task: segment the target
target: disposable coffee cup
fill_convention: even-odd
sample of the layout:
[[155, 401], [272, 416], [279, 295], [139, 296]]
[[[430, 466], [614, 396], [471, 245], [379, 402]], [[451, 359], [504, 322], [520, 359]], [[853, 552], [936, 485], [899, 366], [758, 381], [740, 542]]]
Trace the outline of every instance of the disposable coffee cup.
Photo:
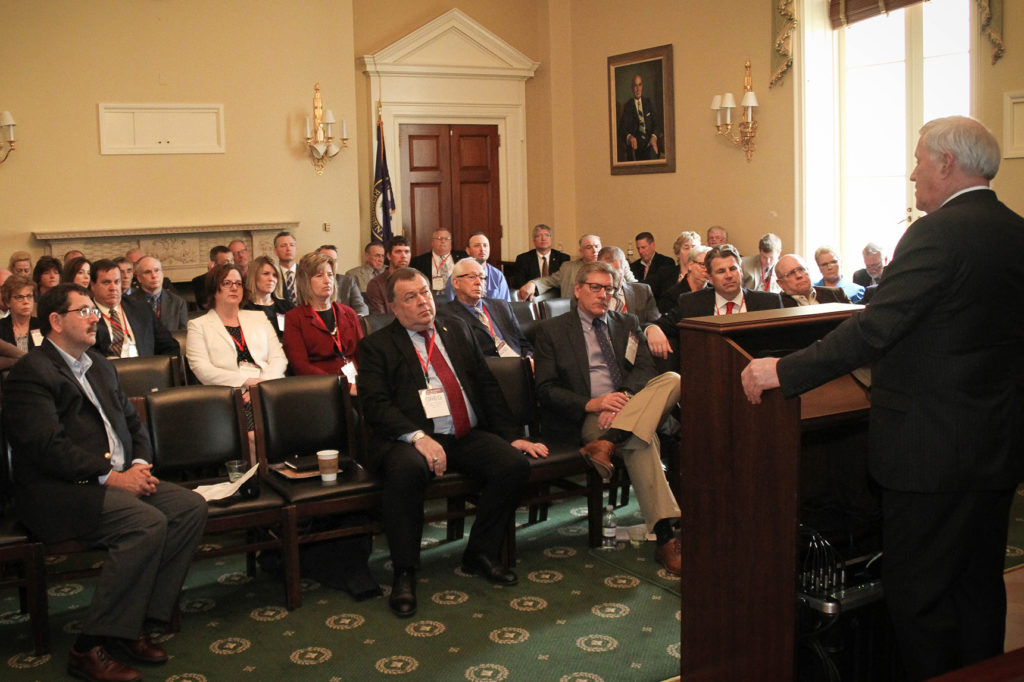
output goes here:
[[322, 450], [317, 452], [317, 460], [322, 481], [327, 482], [336, 481], [338, 472], [339, 454], [338, 450], [331, 449], [329, 450]]
[[247, 471], [246, 463], [240, 459], [226, 461], [225, 465], [227, 472], [229, 481], [233, 482], [242, 477]]

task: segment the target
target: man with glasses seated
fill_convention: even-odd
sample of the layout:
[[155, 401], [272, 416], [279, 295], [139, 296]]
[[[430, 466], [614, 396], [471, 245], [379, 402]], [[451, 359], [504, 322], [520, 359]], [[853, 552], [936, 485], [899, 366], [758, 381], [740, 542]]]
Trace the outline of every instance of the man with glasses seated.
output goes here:
[[205, 526], [207, 503], [196, 493], [157, 479], [152, 473], [152, 450], [148, 435], [133, 407], [120, 390], [114, 366], [91, 348], [95, 343], [101, 315], [83, 286], [62, 283], [48, 291], [37, 303], [44, 343], [13, 367], [3, 389], [3, 415], [13, 457], [16, 502], [20, 518], [43, 543], [71, 540], [108, 551], [93, 597], [69, 656], [68, 673], [89, 680], [141, 680], [141, 673], [124, 662], [158, 664], [166, 662], [167, 653], [150, 639], [147, 628], [171, 620], [186, 573]]
[[92, 264], [93, 277], [91, 287], [92, 293], [100, 312], [100, 323], [97, 328], [94, 350], [107, 357], [131, 357], [153, 355], [179, 355], [180, 346], [146, 301], [122, 296], [121, 271], [117, 264], [108, 259], [102, 259]]
[[451, 280], [454, 288], [454, 300], [440, 306], [437, 311], [440, 316], [461, 318], [468, 325], [481, 349], [485, 355], [496, 357], [519, 357], [532, 355], [532, 348], [522, 332], [511, 306], [505, 299], [486, 297], [484, 293], [489, 278], [481, 265], [473, 258], [467, 258], [456, 263]]
[[810, 277], [804, 261], [799, 255], [789, 254], [780, 258], [775, 267], [775, 276], [783, 292], [781, 296], [784, 308], [826, 303], [851, 303], [843, 289], [821, 286], [812, 286]]
[[662, 467], [657, 429], [679, 400], [680, 378], [674, 371], [657, 374], [646, 340], [635, 315], [612, 312], [609, 307], [620, 285], [620, 273], [607, 263], [599, 261], [583, 265], [577, 272], [574, 289], [578, 307], [565, 314], [539, 323], [535, 347], [535, 375], [545, 433], [571, 441], [581, 439], [585, 444], [581, 452], [606, 481], [615, 470], [611, 455], [618, 454], [625, 462], [648, 530], [657, 534], [656, 560], [668, 571], [678, 575], [681, 569], [681, 548], [673, 526], [680, 513]]
[[436, 295], [444, 292], [450, 278], [454, 263], [466, 257], [465, 251], [452, 251], [452, 235], [449, 230], [441, 228], [434, 231], [431, 242], [431, 250], [413, 257], [409, 262], [409, 266], [418, 270], [424, 274], [430, 283], [430, 290]]

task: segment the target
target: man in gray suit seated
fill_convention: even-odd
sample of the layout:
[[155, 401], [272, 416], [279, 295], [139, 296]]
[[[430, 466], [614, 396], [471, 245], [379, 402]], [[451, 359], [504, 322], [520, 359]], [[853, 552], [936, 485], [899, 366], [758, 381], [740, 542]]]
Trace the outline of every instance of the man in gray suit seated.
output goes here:
[[850, 303], [849, 299], [843, 290], [838, 288], [819, 286], [813, 286], [805, 262], [798, 254], [788, 254], [779, 259], [775, 267], [775, 277], [782, 290], [783, 307], [794, 307], [825, 303]]
[[139, 286], [128, 295], [128, 299], [145, 303], [151, 308], [157, 317], [169, 331], [187, 330], [188, 318], [188, 306], [185, 300], [172, 291], [164, 288], [164, 278], [161, 261], [154, 256], [143, 256], [135, 265], [135, 273]]

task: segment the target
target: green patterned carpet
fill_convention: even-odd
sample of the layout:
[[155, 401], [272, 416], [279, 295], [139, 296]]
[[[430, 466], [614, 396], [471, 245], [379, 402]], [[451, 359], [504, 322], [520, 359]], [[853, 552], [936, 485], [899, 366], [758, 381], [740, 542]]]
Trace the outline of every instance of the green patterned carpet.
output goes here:
[[[426, 680], [610, 682], [620, 680], [664, 680], [679, 674], [679, 582], [653, 561], [653, 543], [647, 542], [638, 551], [627, 544], [614, 551], [591, 550], [586, 543], [586, 507], [570, 500], [554, 507], [549, 521], [519, 530], [519, 586], [504, 589], [460, 573], [457, 563], [465, 542], [443, 543], [443, 524], [426, 529], [418, 592], [419, 610], [414, 618], [399, 621], [389, 613], [384, 597], [358, 603], [342, 592], [304, 581], [304, 606], [291, 613], [284, 608], [282, 587], [262, 574], [248, 578], [242, 557], [194, 563], [182, 599], [182, 630], [164, 640], [172, 659], [165, 666], [144, 668], [145, 679], [190, 682], [209, 680], [320, 680], [339, 681], [402, 678]], [[0, 601], [0, 680], [61, 680], [67, 651], [80, 625], [80, 609], [91, 599], [92, 580], [50, 586], [52, 656], [33, 657], [27, 620], [17, 612], [17, 595], [8, 590]], [[390, 573], [383, 539], [378, 537], [370, 563], [374, 575], [389, 590]], [[620, 526], [640, 523], [635, 501], [617, 512]]]

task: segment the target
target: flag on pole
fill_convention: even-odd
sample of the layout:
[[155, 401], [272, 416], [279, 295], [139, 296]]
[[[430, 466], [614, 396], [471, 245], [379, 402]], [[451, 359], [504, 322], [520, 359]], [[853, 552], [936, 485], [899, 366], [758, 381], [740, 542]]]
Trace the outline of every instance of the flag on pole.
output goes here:
[[383, 136], [382, 121], [378, 115], [376, 132], [377, 142], [377, 149], [372, 200], [373, 204], [373, 209], [371, 213], [371, 242], [386, 245], [392, 236], [391, 220], [395, 207], [395, 203], [387, 163]]

